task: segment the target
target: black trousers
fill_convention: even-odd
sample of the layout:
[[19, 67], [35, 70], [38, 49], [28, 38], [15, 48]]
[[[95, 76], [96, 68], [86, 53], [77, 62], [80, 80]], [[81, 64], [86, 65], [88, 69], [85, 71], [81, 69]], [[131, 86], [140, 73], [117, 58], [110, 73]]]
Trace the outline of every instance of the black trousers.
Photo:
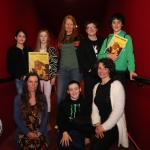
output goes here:
[[87, 100], [90, 107], [92, 106], [93, 96], [93, 89], [96, 83], [98, 83], [100, 80], [101, 79], [97, 76], [93, 76], [89, 73], [85, 73], [83, 74], [84, 82], [84, 91], [86, 100]]
[[112, 129], [105, 132], [104, 133], [104, 137], [102, 138], [97, 139], [96, 136], [91, 146], [90, 150], [108, 150], [114, 142], [118, 140], [118, 129], [117, 124], [116, 126], [112, 128]]
[[67, 133], [70, 135], [70, 136], [72, 140], [73, 141], [68, 143], [70, 144], [67, 146], [62, 146], [62, 144], [60, 144], [60, 142], [62, 138], [62, 133], [59, 133], [58, 137], [58, 141], [56, 142], [58, 142], [58, 146], [60, 150], [72, 150], [72, 148], [75, 150], [85, 150], [84, 137], [84, 132], [79, 131], [75, 130], [73, 130]]
[[125, 90], [126, 90], [126, 84], [127, 80], [126, 76], [127, 72], [125, 71], [116, 71], [116, 73], [114, 77], [112, 78], [115, 80], [119, 80], [122, 84]]

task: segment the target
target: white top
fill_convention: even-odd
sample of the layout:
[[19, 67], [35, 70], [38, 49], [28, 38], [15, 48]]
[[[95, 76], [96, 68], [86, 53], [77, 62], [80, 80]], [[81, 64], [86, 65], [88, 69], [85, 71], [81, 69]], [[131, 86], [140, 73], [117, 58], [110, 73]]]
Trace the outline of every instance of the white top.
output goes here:
[[[128, 146], [128, 138], [126, 124], [125, 116], [124, 112], [125, 100], [125, 94], [124, 89], [120, 81], [116, 80], [111, 84], [110, 95], [112, 110], [112, 111], [109, 117], [102, 125], [102, 126], [104, 129], [106, 131], [110, 129], [116, 125], [117, 124], [118, 129], [119, 133], [119, 137], [118, 146], [122, 145], [122, 146], [127, 148]], [[100, 83], [96, 84], [93, 90], [93, 96], [92, 111], [91, 120], [92, 118], [92, 123], [93, 125], [99, 122], [100, 124], [101, 122], [101, 118], [99, 114], [99, 111], [97, 107], [94, 102], [94, 100], [96, 93], [97, 88], [99, 84]]]

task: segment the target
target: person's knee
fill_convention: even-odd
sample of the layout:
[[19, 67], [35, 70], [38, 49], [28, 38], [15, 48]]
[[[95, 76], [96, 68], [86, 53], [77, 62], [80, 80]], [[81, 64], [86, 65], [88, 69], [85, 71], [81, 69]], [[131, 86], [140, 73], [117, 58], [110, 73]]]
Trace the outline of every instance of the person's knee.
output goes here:
[[70, 150], [71, 149], [71, 145], [67, 146], [62, 146], [60, 143], [58, 146], [60, 150]]
[[83, 144], [79, 143], [75, 145], [72, 147], [76, 150], [84, 150], [85, 149], [85, 145]]
[[92, 147], [91, 145], [90, 150], [96, 150], [97, 147], [96, 146], [92, 144]]

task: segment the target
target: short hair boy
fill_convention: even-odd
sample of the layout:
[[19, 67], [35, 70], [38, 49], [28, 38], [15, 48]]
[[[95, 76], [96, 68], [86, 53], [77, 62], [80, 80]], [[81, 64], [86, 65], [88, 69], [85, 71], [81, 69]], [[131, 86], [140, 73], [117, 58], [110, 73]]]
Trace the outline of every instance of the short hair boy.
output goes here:
[[58, 110], [57, 120], [57, 124], [59, 128], [58, 142], [58, 146], [60, 150], [67, 150], [72, 148], [77, 149], [84, 149], [85, 145], [86, 144], [90, 142], [89, 135], [90, 134], [85, 134], [85, 132], [76, 128], [74, 124], [74, 119], [76, 119], [78, 117], [85, 116], [89, 114], [89, 113], [86, 100], [85, 100], [81, 94], [80, 95], [81, 89], [80, 84], [76, 81], [73, 80], [69, 82], [67, 90], [68, 94], [67, 98], [64, 100], [60, 102]]
[[[135, 63], [133, 51], [133, 47], [132, 40], [130, 35], [126, 34], [126, 32], [122, 30], [122, 28], [125, 23], [125, 17], [120, 13], [116, 13], [109, 18], [109, 22], [112, 27], [113, 31], [113, 33], [108, 35], [108, 36], [107, 40], [106, 38], [103, 44], [99, 54], [98, 55], [98, 59], [105, 58], [107, 57], [112, 59], [114, 62], [115, 63], [117, 72], [116, 73], [116, 79], [120, 80], [124, 86], [125, 89], [126, 83], [126, 79], [125, 75], [127, 68], [130, 73], [130, 79], [133, 80], [132, 77], [133, 76], [137, 76], [137, 74], [135, 72]], [[122, 50], [119, 56], [117, 55], [119, 54], [115, 54], [109, 53], [110, 54], [105, 54], [105, 51], [114, 34], [116, 34], [124, 38], [128, 39], [128, 40], [125, 47]]]
[[86, 100], [87, 100], [90, 107], [92, 106], [93, 92], [94, 85], [98, 82], [99, 82], [99, 77], [95, 75], [95, 71], [93, 71], [93, 67], [94, 65], [97, 61], [97, 56], [103, 43], [104, 40], [105, 39], [100, 36], [97, 35], [98, 27], [98, 22], [94, 20], [90, 20], [85, 23], [85, 30], [87, 34], [87, 38], [86, 36], [83, 40], [81, 40], [78, 50], [79, 56], [78, 54], [79, 60], [79, 64], [83, 71], [84, 84], [84, 88], [85, 96]]

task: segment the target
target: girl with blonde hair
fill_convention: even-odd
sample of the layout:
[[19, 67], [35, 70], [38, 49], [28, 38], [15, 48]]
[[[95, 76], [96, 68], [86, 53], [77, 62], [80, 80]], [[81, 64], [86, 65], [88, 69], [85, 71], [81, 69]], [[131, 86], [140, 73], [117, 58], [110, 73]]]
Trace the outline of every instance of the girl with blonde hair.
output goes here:
[[52, 85], [54, 85], [56, 76], [57, 74], [57, 56], [55, 48], [50, 46], [49, 43], [50, 43], [50, 39], [49, 32], [47, 30], [43, 29], [44, 30], [40, 30], [38, 34], [37, 39], [36, 45], [35, 52], [48, 52], [49, 56], [49, 75], [50, 79], [46, 81], [44, 80], [40, 80], [41, 89], [46, 96], [47, 100], [48, 108], [48, 130], [52, 129], [51, 128], [49, 123], [50, 117], [51, 105], [50, 101], [51, 89]]

